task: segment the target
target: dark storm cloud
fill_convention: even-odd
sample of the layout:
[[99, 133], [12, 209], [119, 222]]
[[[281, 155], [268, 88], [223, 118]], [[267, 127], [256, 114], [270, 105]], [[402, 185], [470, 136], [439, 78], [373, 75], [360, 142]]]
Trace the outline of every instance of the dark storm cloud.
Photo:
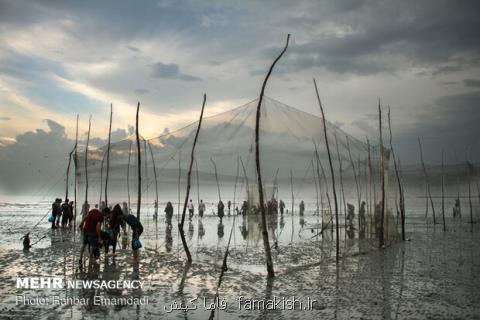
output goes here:
[[200, 78], [181, 72], [179, 67], [177, 64], [169, 63], [171, 64], [166, 64], [159, 62], [152, 65], [152, 70], [151, 77], [163, 79], [176, 79], [184, 81], [196, 81], [200, 80]]
[[[339, 73], [368, 74], [401, 69], [406, 66], [402, 63], [396, 63], [394, 56], [401, 55], [412, 65], [422, 65], [434, 67], [436, 74], [456, 72], [480, 63], [477, 58], [480, 51], [480, 39], [476, 30], [480, 30], [480, 1], [432, 1], [410, 1], [368, 1], [356, 3], [354, 12], [349, 5], [336, 7], [318, 5], [311, 12], [291, 20], [291, 24], [319, 25], [320, 21], [332, 22], [334, 26], [330, 31], [322, 33], [300, 44], [292, 46], [288, 56], [297, 70], [308, 69], [316, 66]], [[270, 49], [266, 52], [269, 57], [280, 47]], [[329, 16], [335, 10], [336, 16]], [[342, 26], [348, 26], [345, 30], [342, 31]], [[390, 60], [384, 57], [390, 55]]]
[[[422, 140], [422, 142], [425, 146], [425, 153], [428, 161], [439, 163], [442, 148], [451, 154], [454, 149], [463, 157], [468, 151], [472, 159], [478, 159], [480, 147], [480, 113], [478, 112], [480, 105], [480, 91], [473, 92], [444, 96], [437, 99], [435, 104], [419, 109], [418, 122], [409, 130], [405, 130], [394, 139], [400, 142], [404, 154], [412, 162], [418, 161], [418, 145], [416, 141], [418, 135]], [[454, 159], [451, 156], [448, 160], [453, 164]]]

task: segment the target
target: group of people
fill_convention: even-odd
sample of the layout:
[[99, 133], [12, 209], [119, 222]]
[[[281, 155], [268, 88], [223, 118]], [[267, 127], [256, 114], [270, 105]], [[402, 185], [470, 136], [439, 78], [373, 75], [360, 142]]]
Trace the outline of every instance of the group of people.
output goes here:
[[62, 198], [56, 198], [52, 205], [52, 214], [49, 220], [52, 223], [51, 228], [54, 229], [61, 227], [65, 228], [66, 227], [72, 227], [74, 219], [74, 202], [66, 198], [62, 204]]
[[[123, 210], [120, 204], [115, 204], [112, 208], [103, 203], [98, 207], [89, 210], [87, 202], [84, 206], [84, 215], [79, 227], [82, 233], [82, 244], [80, 252], [79, 265], [83, 266], [84, 256], [85, 250], [88, 249], [89, 257], [89, 265], [96, 264], [100, 256], [102, 247], [106, 256], [115, 256], [118, 239], [122, 230], [124, 235], [127, 236], [127, 225], [132, 229], [132, 238], [131, 245], [133, 254], [132, 263], [139, 263], [139, 254], [138, 250], [141, 248], [140, 237], [143, 232], [143, 226], [139, 219], [130, 213], [125, 203]], [[110, 247], [112, 247], [112, 254], [109, 253]]]

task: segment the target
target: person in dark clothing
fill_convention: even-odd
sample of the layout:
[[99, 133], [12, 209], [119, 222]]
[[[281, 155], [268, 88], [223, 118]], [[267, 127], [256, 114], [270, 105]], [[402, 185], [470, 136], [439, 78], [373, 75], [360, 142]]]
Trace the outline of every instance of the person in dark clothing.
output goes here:
[[173, 212], [174, 210], [171, 202], [167, 202], [167, 204], [164, 210], [166, 217], [166, 223], [170, 225], [172, 222]]
[[61, 206], [62, 217], [61, 221], [61, 225], [64, 229], [67, 226], [70, 214], [70, 209], [69, 200], [70, 199], [66, 198], [64, 203]]
[[302, 216], [304, 215], [305, 208], [305, 205], [303, 200], [302, 199], [299, 206], [300, 214], [299, 212], [300, 216]]
[[123, 215], [123, 220], [131, 227], [132, 231], [132, 243], [133, 258], [130, 263], [135, 263], [135, 264], [139, 262], [138, 253], [139, 250], [141, 246], [139, 239], [141, 234], [143, 233], [143, 226], [137, 217], [131, 214], [127, 214], [129, 215]]
[[283, 200], [280, 200], [279, 205], [281, 215], [283, 215], [285, 207], [285, 202], [284, 204]]
[[220, 200], [218, 204], [217, 209], [218, 209], [217, 214], [220, 219], [222, 219], [224, 215], [224, 205], [222, 201]]
[[[113, 248], [112, 255], [116, 255], [116, 249], [119, 233], [120, 235], [120, 230], [122, 223], [125, 224], [122, 217], [123, 213], [121, 206], [117, 203], [113, 208], [113, 209], [107, 217], [106, 230], [111, 239], [111, 245]], [[108, 249], [106, 246], [106, 253], [108, 253]]]
[[52, 227], [50, 228], [55, 229], [58, 225], [57, 219], [58, 220], [59, 220], [61, 215], [61, 200], [60, 198], [56, 198], [56, 199], [52, 204], [52, 217], [53, 215]]

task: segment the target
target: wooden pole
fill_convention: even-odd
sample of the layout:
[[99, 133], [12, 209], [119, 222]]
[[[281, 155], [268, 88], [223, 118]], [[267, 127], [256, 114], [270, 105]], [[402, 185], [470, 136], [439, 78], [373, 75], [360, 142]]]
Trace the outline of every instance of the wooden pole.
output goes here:
[[139, 101], [137, 105], [136, 116], [136, 134], [137, 154], [137, 158], [138, 180], [137, 207], [137, 219], [140, 220], [141, 202], [141, 148], [140, 144], [139, 123], [139, 117], [140, 103]]
[[196, 145], [198, 138], [199, 133], [201, 126], [203, 115], [206, 99], [206, 94], [204, 94], [202, 107], [199, 121], [194, 140], [191, 153], [191, 157], [187, 177], [187, 186], [185, 198], [182, 215], [181, 221], [178, 226], [179, 228], [181, 239], [187, 258], [187, 262], [192, 262], [192, 258], [185, 238], [184, 229], [183, 229], [188, 202], [191, 185], [191, 173], [194, 160], [194, 154]]
[[104, 152], [102, 156], [102, 158], [100, 170], [100, 191], [99, 208], [100, 206], [102, 201], [103, 193], [103, 171], [105, 158], [106, 152]]
[[319, 202], [318, 189], [318, 185], [317, 178], [315, 172], [315, 168], [314, 163], [312, 158], [311, 162], [312, 168], [312, 174], [314, 182], [315, 187], [316, 203], [316, 211], [317, 217], [319, 214]]
[[339, 163], [339, 169], [340, 183], [342, 195], [344, 213], [344, 217], [345, 229], [346, 231], [347, 225], [347, 212], [345, 196], [344, 190], [343, 177], [343, 169], [342, 160], [340, 156], [339, 149], [338, 141], [336, 133], [334, 135], [336, 147], [338, 161]]
[[264, 204], [263, 186], [262, 182], [260, 160], [260, 153], [259, 138], [261, 111], [261, 107], [263, 99], [265, 88], [268, 80], [272, 72], [275, 65], [283, 55], [287, 49], [289, 44], [290, 34], [288, 34], [286, 44], [284, 48], [281, 52], [279, 56], [275, 59], [270, 68], [267, 74], [263, 83], [258, 101], [256, 115], [255, 138], [255, 152], [257, 179], [258, 183], [259, 197], [261, 212], [262, 231], [266, 260], [268, 277], [272, 278], [274, 275], [273, 261], [272, 260], [270, 247], [268, 237], [267, 225], [266, 220], [266, 212]]
[[[127, 188], [128, 206], [128, 210], [130, 211], [131, 206], [130, 187], [130, 165], [131, 159], [132, 145], [132, 141], [130, 141], [129, 152], [128, 156], [127, 175]], [[128, 211], [127, 213], [129, 213]]]
[[[85, 163], [84, 161], [85, 169], [85, 211], [89, 211], [87, 210], [88, 204], [88, 151], [90, 138], [91, 122], [91, 115], [89, 118], [89, 125], [88, 129], [86, 146], [85, 151]], [[85, 215], [89, 212], [83, 212], [84, 216]], [[82, 219], [84, 218], [82, 215]]]
[[76, 130], [75, 146], [74, 159], [75, 170], [74, 175], [74, 213], [73, 211], [74, 217], [73, 222], [74, 226], [73, 231], [74, 229], [74, 243], [75, 241], [76, 226], [77, 210], [77, 184], [78, 164], [78, 126], [79, 116], [77, 113]]
[[445, 176], [444, 167], [444, 151], [442, 148], [442, 169], [441, 182], [442, 200], [442, 215], [443, 225], [443, 229], [444, 233], [446, 231], [445, 220], [445, 204], [444, 197], [445, 199], [444, 188], [444, 174]]
[[324, 132], [325, 142], [327, 150], [329, 161], [331, 177], [332, 181], [332, 185], [334, 200], [335, 209], [336, 231], [336, 261], [338, 264], [339, 258], [339, 230], [338, 211], [337, 194], [336, 196], [335, 178], [333, 164], [328, 140], [325, 115], [318, 91], [317, 85], [315, 79], [313, 79], [315, 89], [319, 105], [322, 115], [323, 126]]
[[[346, 136], [347, 148], [348, 153], [353, 172], [357, 195], [357, 212], [358, 220], [359, 232], [361, 228], [359, 215], [361, 203], [361, 196], [359, 184], [356, 170], [354, 162], [351, 154], [351, 150], [348, 136]], [[360, 170], [360, 168], [357, 169]]]
[[422, 166], [424, 173], [427, 191], [429, 200], [430, 200], [431, 208], [432, 208], [433, 220], [434, 226], [436, 223], [436, 219], [435, 210], [431, 194], [429, 179], [427, 172], [425, 163], [423, 157], [423, 152], [420, 137], [418, 137], [418, 141], [420, 150], [421, 160]]
[[197, 200], [198, 206], [200, 203], [200, 188], [199, 177], [198, 164], [196, 158], [195, 160], [196, 174], [197, 190]]
[[382, 124], [382, 113], [381, 111], [380, 100], [378, 105], [379, 117], [379, 137], [380, 159], [380, 170], [382, 185], [382, 204], [380, 221], [379, 240], [379, 246], [380, 248], [384, 247], [385, 243], [384, 234], [384, 228], [385, 206], [385, 176], [384, 153], [383, 145]]
[[236, 194], [237, 184], [239, 176], [239, 165], [240, 167], [239, 161], [239, 157], [237, 157], [236, 177], [235, 180], [234, 188], [233, 203], [233, 208], [235, 214], [236, 206]]
[[[403, 191], [402, 184], [398, 168], [396, 158], [394, 151], [393, 144], [392, 131], [391, 127], [390, 106], [388, 109], [388, 119], [389, 133], [390, 149], [392, 153], [392, 157], [393, 159], [398, 187], [400, 206], [401, 222], [401, 226], [402, 240], [405, 241], [405, 220], [404, 199], [404, 195]], [[442, 215], [444, 210], [443, 207], [443, 202], [442, 205]], [[442, 152], [442, 162], [443, 160], [443, 150]], [[442, 177], [442, 185], [443, 183], [443, 175]], [[443, 192], [443, 184], [442, 186], [442, 194]], [[445, 230], [445, 224], [444, 228]], [[444, 222], [445, 223], [445, 219]]]
[[369, 208], [370, 224], [370, 226], [373, 220], [372, 215], [372, 208], [374, 208], [375, 204], [375, 200], [374, 202], [374, 206], [372, 207], [372, 196], [373, 174], [371, 158], [371, 149], [369, 140], [367, 137], [368, 160], [369, 182]]
[[[153, 152], [151, 145], [149, 142], [147, 142], [150, 152], [152, 160], [153, 169], [154, 175], [156, 198], [156, 204], [157, 210], [159, 206], [158, 199], [158, 182], [156, 168]], [[159, 213], [157, 212], [156, 212], [157, 214]], [[158, 219], [158, 218], [159, 217], [155, 218]]]
[[71, 163], [72, 155], [75, 150], [75, 145], [74, 147], [69, 154], [69, 159], [66, 174], [66, 188], [65, 199], [68, 199], [69, 179], [69, 175]]
[[111, 138], [112, 119], [113, 111], [113, 106], [111, 103], [110, 108], [110, 113], [109, 132], [108, 138], [107, 153], [107, 166], [106, 171], [105, 190], [105, 206], [108, 206], [108, 184], [109, 176], [110, 158]]
[[213, 159], [211, 157], [210, 160], [212, 162], [214, 169], [216, 182], [218, 191], [219, 201], [221, 201], [221, 192], [218, 178], [217, 169], [216, 165]]

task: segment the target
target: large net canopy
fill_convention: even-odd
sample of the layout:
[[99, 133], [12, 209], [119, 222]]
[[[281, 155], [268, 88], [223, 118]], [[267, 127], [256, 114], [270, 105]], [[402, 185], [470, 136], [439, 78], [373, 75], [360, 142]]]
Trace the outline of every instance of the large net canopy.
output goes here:
[[[328, 155], [325, 141], [323, 123], [320, 117], [301, 111], [265, 96], [262, 102], [260, 124], [260, 163], [266, 201], [284, 201], [286, 211], [298, 213], [300, 201], [304, 202], [305, 210], [317, 216], [319, 225], [312, 227], [319, 231], [333, 226], [334, 200]], [[219, 200], [232, 203], [232, 214], [240, 212], [244, 201], [248, 201], [250, 210], [258, 206], [258, 191], [255, 161], [255, 124], [258, 99], [229, 111], [203, 119], [197, 142], [191, 176], [191, 188], [190, 197], [196, 203], [202, 201], [207, 204], [206, 215], [215, 215]], [[335, 176], [339, 211], [341, 216], [339, 223], [345, 227], [351, 210], [354, 229], [375, 238], [381, 190], [378, 139], [373, 147], [346, 133], [327, 120], [326, 126]], [[154, 203], [158, 197], [159, 216], [163, 215], [163, 207], [170, 200], [178, 214], [182, 212], [192, 147], [198, 125], [198, 121], [176, 131], [153, 138], [140, 140], [142, 209], [141, 214], [142, 219], [151, 219]], [[105, 184], [108, 170], [108, 205], [126, 202], [135, 215], [136, 210], [138, 183], [138, 155], [136, 137], [132, 136], [127, 139], [111, 143], [108, 168], [107, 163], [107, 146], [89, 150], [86, 169], [84, 152], [79, 153], [78, 181], [79, 199], [85, 199], [85, 178], [88, 171], [88, 203], [92, 206], [105, 200]], [[387, 233], [391, 239], [398, 236], [396, 222]], [[363, 228], [356, 222], [363, 206], [365, 220]], [[395, 221], [387, 193], [386, 214], [392, 215], [391, 222]], [[394, 184], [387, 179], [385, 185], [394, 191]]]

